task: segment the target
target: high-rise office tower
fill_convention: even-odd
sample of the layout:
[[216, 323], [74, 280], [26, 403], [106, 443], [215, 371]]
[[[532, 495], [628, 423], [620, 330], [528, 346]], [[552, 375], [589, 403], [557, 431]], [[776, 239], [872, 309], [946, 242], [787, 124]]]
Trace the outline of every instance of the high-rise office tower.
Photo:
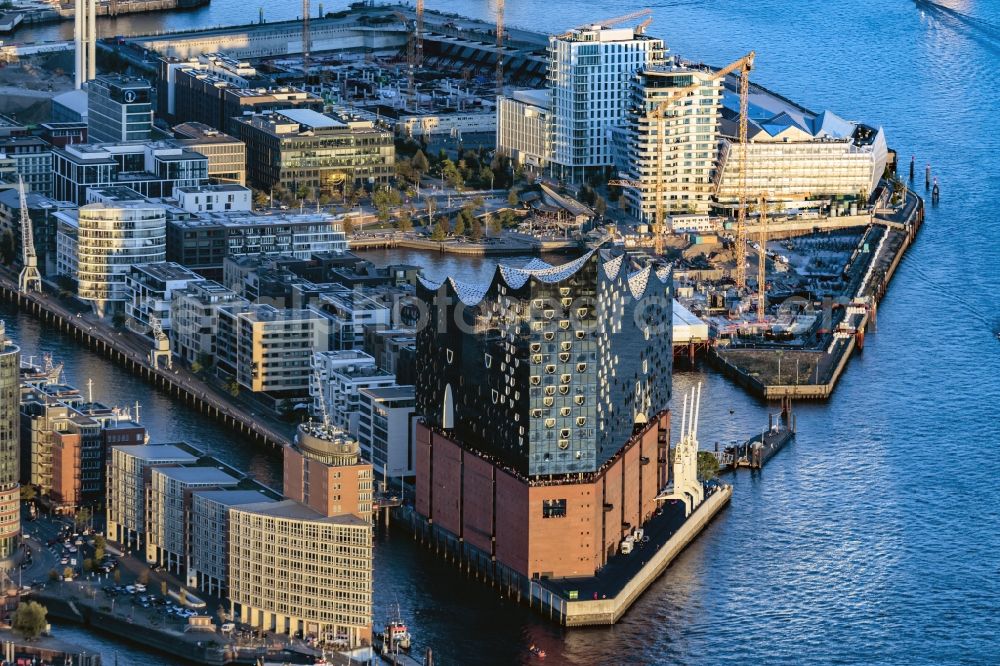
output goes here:
[[6, 560], [16, 554], [20, 529], [19, 453], [20, 433], [19, 399], [20, 395], [20, 349], [6, 336], [4, 323], [0, 320], [0, 560]]
[[522, 578], [590, 576], [616, 552], [623, 537], [655, 513], [657, 490], [665, 485], [672, 359], [670, 332], [672, 309], [669, 272], [628, 256], [593, 252], [560, 267], [535, 261], [522, 268], [499, 266], [491, 282], [473, 286], [448, 279], [439, 286], [423, 282], [417, 293], [429, 306], [427, 324], [418, 334], [416, 405], [424, 423], [418, 424], [416, 448], [416, 510], [444, 539], [453, 539]]
[[93, 143], [108, 142], [112, 143], [142, 141], [148, 141], [152, 135], [153, 115], [150, 83], [144, 79], [120, 75], [102, 75], [90, 81], [88, 85], [88, 140]]
[[75, 45], [75, 87], [80, 90], [85, 83], [96, 78], [96, 43], [97, 39], [96, 20], [96, 0], [76, 0], [75, 13], [74, 39]]

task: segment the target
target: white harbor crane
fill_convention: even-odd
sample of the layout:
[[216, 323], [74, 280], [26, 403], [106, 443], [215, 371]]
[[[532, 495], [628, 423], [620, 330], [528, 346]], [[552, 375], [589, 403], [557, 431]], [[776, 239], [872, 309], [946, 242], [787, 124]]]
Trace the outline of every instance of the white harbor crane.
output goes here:
[[20, 213], [22, 256], [22, 267], [19, 277], [19, 291], [23, 294], [33, 291], [42, 292], [41, 276], [38, 269], [37, 256], [34, 245], [33, 234], [33, 228], [28, 209], [23, 178], [19, 177]]
[[704, 500], [704, 487], [697, 477], [697, 462], [699, 446], [698, 437], [698, 427], [700, 415], [701, 383], [684, 396], [681, 425], [681, 437], [675, 450], [671, 483], [656, 497], [657, 501], [680, 500], [685, 504], [685, 515], [689, 516]]
[[169, 338], [165, 333], [159, 318], [154, 315], [150, 315], [150, 324], [152, 328], [153, 342], [153, 346], [149, 353], [149, 358], [150, 366], [154, 369], [159, 369], [161, 360], [165, 360], [167, 369], [172, 369], [172, 357]]

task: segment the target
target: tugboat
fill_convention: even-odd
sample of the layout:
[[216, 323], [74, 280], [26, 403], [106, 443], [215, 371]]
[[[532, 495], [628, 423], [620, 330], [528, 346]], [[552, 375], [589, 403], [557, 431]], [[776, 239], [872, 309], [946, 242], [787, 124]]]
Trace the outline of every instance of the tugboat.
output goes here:
[[387, 655], [396, 652], [400, 650], [405, 652], [409, 650], [411, 646], [411, 636], [406, 625], [402, 620], [398, 604], [396, 618], [388, 622], [382, 635], [382, 654]]

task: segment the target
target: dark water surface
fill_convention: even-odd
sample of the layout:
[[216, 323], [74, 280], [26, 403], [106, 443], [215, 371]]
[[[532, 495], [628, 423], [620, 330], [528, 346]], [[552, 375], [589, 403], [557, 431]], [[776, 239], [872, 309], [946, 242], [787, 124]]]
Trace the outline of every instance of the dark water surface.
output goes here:
[[[380, 619], [397, 600], [419, 646], [432, 645], [441, 664], [513, 664], [534, 662], [525, 649], [533, 642], [548, 650], [547, 664], [960, 664], [1000, 664], [1000, 494], [991, 462], [1000, 445], [1000, 348], [995, 332], [1000, 318], [1000, 220], [997, 213], [1000, 94], [993, 78], [1000, 62], [1000, 3], [953, 0], [947, 3], [790, 0], [596, 3], [566, 0], [507, 0], [506, 13], [511, 24], [554, 30], [651, 5], [656, 16], [650, 31], [663, 37], [674, 52], [722, 65], [756, 48], [756, 80], [817, 111], [827, 107], [845, 117], [882, 125], [905, 166], [911, 154], [932, 163], [944, 192], [880, 307], [878, 334], [870, 335], [829, 403], [798, 406], [799, 436], [762, 474], [736, 476], [733, 503], [614, 627], [562, 632], [435, 560], [398, 531], [380, 537], [376, 577]], [[141, 382], [23, 317], [10, 330], [33, 353], [46, 348], [67, 362], [69, 379], [81, 385], [93, 376], [101, 397], [141, 397], [146, 422], [165, 439], [188, 439], [273, 483], [278, 479], [276, 462], [205, 419], [177, 407]], [[767, 422], [767, 409], [712, 372], [678, 372], [675, 393], [703, 381], [702, 446], [744, 437]], [[207, 10], [118, 20], [115, 26], [173, 27], [255, 19], [259, 3], [214, 0]], [[488, 272], [483, 261], [399, 252], [374, 255], [424, 264], [430, 274]], [[470, 0], [440, 0], [427, 6], [488, 18], [494, 5]], [[122, 666], [167, 663], [160, 657], [132, 651], [119, 654]], [[300, 2], [265, 2], [268, 17], [297, 15]], [[89, 636], [110, 658], [115, 646]]]

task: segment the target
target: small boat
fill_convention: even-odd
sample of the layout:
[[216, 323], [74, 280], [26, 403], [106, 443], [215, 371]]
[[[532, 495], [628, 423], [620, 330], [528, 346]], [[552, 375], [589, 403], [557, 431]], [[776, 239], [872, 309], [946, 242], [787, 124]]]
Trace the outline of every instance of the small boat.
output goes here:
[[411, 648], [411, 636], [406, 625], [402, 620], [401, 613], [397, 603], [397, 613], [396, 618], [388, 622], [382, 635], [383, 641], [382, 648], [383, 654], [388, 654], [398, 650], [407, 651]]
[[391, 649], [396, 646], [403, 650], [408, 650], [411, 645], [411, 636], [406, 626], [402, 621], [397, 619], [389, 622], [386, 626], [385, 631], [385, 645]]
[[540, 659], [544, 659], [546, 656], [546, 652], [540, 648], [534, 645], [529, 646], [529, 652]]

